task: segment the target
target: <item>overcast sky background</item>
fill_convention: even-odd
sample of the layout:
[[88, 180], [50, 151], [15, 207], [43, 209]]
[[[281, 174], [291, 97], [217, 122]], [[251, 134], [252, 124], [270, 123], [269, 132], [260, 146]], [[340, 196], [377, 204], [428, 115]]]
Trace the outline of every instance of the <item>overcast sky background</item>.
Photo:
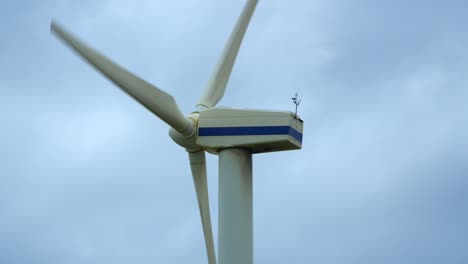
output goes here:
[[[224, 98], [219, 105], [246, 108], [293, 110], [292, 95], [298, 90], [303, 100], [298, 112], [305, 121], [303, 150], [254, 156], [254, 257], [256, 263], [468, 263], [468, 15], [468, 1], [342, 1], [338, 0], [296, 1], [263, 0], [259, 3], [243, 43]], [[168, 138], [168, 126], [135, 102], [87, 65], [49, 32], [50, 20], [54, 18], [88, 43], [134, 72], [172, 94], [186, 114], [193, 109], [243, 5], [243, 0], [101, 1], [7, 1], [1, 3], [0, 19], [0, 263], [207, 263], [201, 224], [186, 152]], [[217, 239], [217, 156], [208, 155], [209, 185], [214, 233]]]

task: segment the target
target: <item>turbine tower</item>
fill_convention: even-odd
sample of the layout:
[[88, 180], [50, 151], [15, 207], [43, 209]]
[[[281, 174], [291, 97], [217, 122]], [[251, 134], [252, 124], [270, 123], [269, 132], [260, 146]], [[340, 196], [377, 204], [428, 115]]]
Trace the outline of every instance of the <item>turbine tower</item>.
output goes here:
[[51, 31], [55, 34], [92, 66], [129, 95], [170, 126], [169, 135], [179, 145], [187, 149], [201, 218], [209, 264], [215, 264], [216, 261], [209, 205], [205, 151], [219, 156], [218, 264], [253, 264], [253, 218], [252, 195], [252, 154], [279, 151], [301, 149], [302, 142], [303, 121], [292, 112], [225, 108], [214, 108], [223, 96], [239, 49], [245, 32], [257, 4], [258, 0], [248, 0], [231, 34], [209, 81], [194, 111], [187, 116], [183, 115], [172, 96], [113, 62], [82, 42], [55, 22], [51, 22]]

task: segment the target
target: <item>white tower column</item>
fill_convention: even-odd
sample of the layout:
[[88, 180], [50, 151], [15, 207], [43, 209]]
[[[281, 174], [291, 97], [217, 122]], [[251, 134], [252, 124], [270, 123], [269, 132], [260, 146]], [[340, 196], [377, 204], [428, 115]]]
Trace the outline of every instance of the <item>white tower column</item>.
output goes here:
[[252, 195], [252, 154], [248, 149], [234, 148], [223, 149], [219, 153], [219, 189], [218, 244], [218, 264], [253, 264], [253, 218]]

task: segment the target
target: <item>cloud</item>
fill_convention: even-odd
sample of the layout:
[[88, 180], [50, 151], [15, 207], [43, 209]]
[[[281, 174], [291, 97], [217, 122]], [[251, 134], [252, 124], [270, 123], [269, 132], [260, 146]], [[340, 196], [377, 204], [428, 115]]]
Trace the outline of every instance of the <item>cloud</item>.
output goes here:
[[[289, 97], [296, 91], [304, 98], [298, 112], [305, 121], [304, 147], [301, 151], [255, 155], [254, 160], [254, 207], [255, 261], [261, 263], [395, 263], [464, 263], [468, 259], [465, 251], [468, 213], [463, 203], [466, 199], [467, 113], [467, 39], [464, 34], [466, 4], [462, 2], [356, 2], [330, 1], [300, 2], [261, 1], [245, 39], [222, 105], [270, 109], [294, 109]], [[41, 4], [24, 2], [8, 5], [0, 19], [4, 40], [0, 45], [2, 79], [0, 83], [1, 158], [0, 189], [0, 247], [2, 263], [126, 263], [130, 262], [205, 263], [206, 258], [200, 221], [186, 153], [167, 138], [167, 126], [86, 65], [48, 32], [50, 20], [53, 16], [81, 38], [131, 70], [174, 95], [184, 112], [192, 110], [242, 6], [242, 1], [227, 3], [212, 1], [133, 2], [119, 1], [90, 2], [48, 1]], [[217, 156], [208, 155], [208, 166], [210, 194], [215, 237], [217, 233]]]

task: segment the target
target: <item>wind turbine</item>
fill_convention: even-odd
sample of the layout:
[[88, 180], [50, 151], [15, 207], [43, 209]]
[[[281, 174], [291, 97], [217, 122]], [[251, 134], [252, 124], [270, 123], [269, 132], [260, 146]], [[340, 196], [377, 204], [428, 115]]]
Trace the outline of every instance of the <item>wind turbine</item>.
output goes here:
[[257, 4], [258, 0], [248, 0], [232, 32], [210, 79], [194, 111], [187, 116], [183, 115], [172, 96], [113, 62], [82, 42], [55, 22], [51, 22], [51, 31], [55, 34], [91, 65], [124, 91], [170, 126], [169, 135], [178, 144], [187, 150], [196, 192], [205, 240], [209, 264], [216, 264], [208, 196], [205, 151], [219, 156], [218, 262], [222, 264], [253, 264], [252, 154], [257, 153], [301, 149], [302, 142], [303, 121], [292, 112], [225, 108], [215, 108], [216, 104], [222, 99], [239, 49], [247, 27]]

